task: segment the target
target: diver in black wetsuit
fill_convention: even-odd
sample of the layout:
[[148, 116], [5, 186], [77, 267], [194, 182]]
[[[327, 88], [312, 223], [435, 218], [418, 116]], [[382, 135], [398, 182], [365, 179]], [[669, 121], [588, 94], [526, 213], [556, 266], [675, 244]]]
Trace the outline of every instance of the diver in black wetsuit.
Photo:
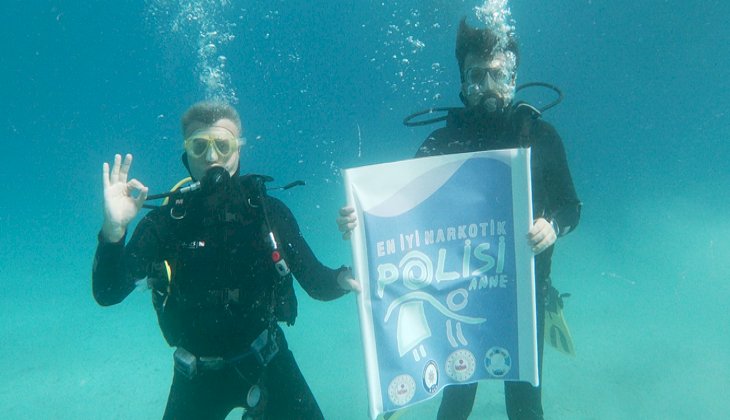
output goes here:
[[192, 106], [183, 117], [185, 152], [183, 159], [193, 179], [201, 182], [195, 191], [173, 194], [169, 203], [149, 213], [141, 220], [125, 247], [126, 229], [147, 199], [147, 188], [135, 179], [127, 180], [133, 157], [116, 155], [112, 168], [106, 162], [103, 169], [105, 217], [93, 266], [92, 286], [95, 300], [103, 306], [117, 304], [132, 292], [141, 279], [147, 278], [161, 330], [170, 345], [176, 347], [174, 377], [164, 415], [164, 419], [223, 419], [235, 407], [246, 408], [245, 419], [322, 419], [320, 409], [288, 348], [279, 322], [294, 323], [297, 313], [297, 304], [292, 282], [292, 273], [308, 294], [319, 300], [334, 299], [357, 287], [348, 268], [330, 269], [319, 262], [304, 239], [292, 214], [282, 202], [266, 195], [263, 176], [238, 176], [240, 147], [243, 143], [240, 119], [232, 106], [205, 101]]
[[[581, 205], [575, 191], [561, 139], [553, 127], [540, 119], [539, 111], [524, 103], [512, 104], [515, 88], [518, 53], [516, 40], [510, 37], [504, 47], [500, 47], [497, 34], [488, 28], [482, 29], [472, 28], [462, 19], [456, 42], [456, 55], [460, 70], [462, 86], [460, 96], [466, 107], [450, 109], [446, 126], [431, 133], [417, 151], [416, 157], [522, 147], [531, 147], [531, 167], [534, 223], [528, 234], [528, 240], [535, 255], [535, 265], [539, 374], [541, 378], [546, 294], [550, 288], [550, 274], [553, 245], [557, 239], [574, 230], [579, 221]], [[535, 387], [526, 382], [505, 382], [505, 396], [507, 412], [510, 419], [542, 419], [541, 386]], [[446, 386], [437, 419], [448, 420], [466, 419], [471, 413], [477, 389], [477, 383]], [[337, 224], [346, 239], [357, 222], [353, 208], [341, 208]]]
[[[577, 197], [561, 139], [550, 123], [538, 119], [539, 113], [527, 104], [511, 105], [515, 85], [518, 54], [516, 42], [512, 37], [504, 50], [498, 49], [496, 36], [488, 29], [481, 30], [469, 27], [462, 19], [456, 44], [456, 53], [462, 80], [461, 95], [466, 107], [449, 113], [446, 126], [431, 133], [418, 150], [417, 156], [424, 156], [531, 146], [531, 163], [534, 224], [530, 232], [535, 258], [535, 269], [538, 337], [538, 366], [541, 378], [546, 294], [550, 286], [550, 274], [553, 245], [557, 238], [565, 235], [574, 230], [579, 221], [581, 204]], [[535, 387], [526, 382], [505, 382], [505, 396], [507, 412], [510, 419], [542, 419], [541, 386]], [[450, 386], [445, 389], [438, 415], [439, 419], [466, 419], [472, 410], [477, 384]]]

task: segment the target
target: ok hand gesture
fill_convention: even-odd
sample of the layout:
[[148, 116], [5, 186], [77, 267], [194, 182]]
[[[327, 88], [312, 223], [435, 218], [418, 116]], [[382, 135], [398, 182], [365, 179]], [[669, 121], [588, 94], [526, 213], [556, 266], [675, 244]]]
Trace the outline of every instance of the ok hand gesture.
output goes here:
[[[148, 194], [148, 188], [136, 179], [127, 180], [129, 171], [133, 158], [131, 154], [127, 154], [122, 162], [121, 155], [116, 154], [111, 171], [108, 163], [103, 163], [104, 213], [104, 224], [102, 228], [102, 237], [109, 242], [118, 242], [125, 235], [127, 226], [135, 217], [141, 208]], [[137, 197], [133, 196], [134, 191], [138, 191]]]

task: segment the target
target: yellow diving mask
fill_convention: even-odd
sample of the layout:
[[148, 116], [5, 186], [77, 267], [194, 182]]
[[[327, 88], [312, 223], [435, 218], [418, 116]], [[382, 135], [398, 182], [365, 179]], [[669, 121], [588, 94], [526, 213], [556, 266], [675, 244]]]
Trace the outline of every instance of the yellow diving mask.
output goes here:
[[184, 140], [184, 148], [188, 155], [197, 158], [201, 158], [206, 154], [210, 147], [213, 147], [218, 155], [223, 158], [229, 157], [243, 142], [227, 129], [220, 127], [211, 127], [196, 131]]

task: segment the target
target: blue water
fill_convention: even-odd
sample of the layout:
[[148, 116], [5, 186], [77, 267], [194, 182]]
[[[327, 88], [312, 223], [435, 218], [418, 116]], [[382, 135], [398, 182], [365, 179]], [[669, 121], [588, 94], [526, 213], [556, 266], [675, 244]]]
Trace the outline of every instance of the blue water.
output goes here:
[[[90, 295], [90, 268], [102, 215], [100, 167], [116, 153], [134, 153], [133, 175], [157, 192], [169, 187], [186, 174], [180, 163], [179, 115], [192, 103], [216, 93], [237, 102], [248, 141], [242, 162], [245, 172], [269, 173], [283, 183], [303, 178], [309, 186], [280, 195], [296, 215], [312, 248], [331, 267], [350, 262], [349, 244], [339, 238], [333, 220], [345, 198], [339, 169], [411, 157], [432, 127], [408, 129], [400, 124], [406, 115], [429, 106], [458, 106], [458, 71], [452, 50], [459, 17], [473, 16], [477, 1], [413, 0], [374, 2], [293, 1], [91, 2], [6, 0], [3, 4], [0, 106], [0, 175], [0, 405], [4, 418], [160, 418], [171, 378], [171, 354], [158, 331], [148, 292], [137, 292], [113, 308], [98, 308]], [[545, 81], [562, 87], [566, 100], [544, 116], [563, 136], [578, 194], [585, 204], [579, 230], [557, 242], [553, 278], [559, 289], [573, 293], [565, 309], [579, 352], [574, 359], [546, 349], [544, 371], [544, 405], [548, 419], [726, 418], [730, 404], [724, 396], [730, 369], [730, 333], [726, 303], [730, 298], [730, 222], [727, 216], [730, 144], [730, 30], [726, 23], [730, 5], [724, 1], [531, 0], [511, 3], [522, 52], [518, 82]], [[300, 292], [300, 318], [286, 334], [327, 418], [367, 418], [367, 396], [354, 297], [328, 303], [313, 301]], [[481, 385], [473, 418], [503, 418], [503, 396], [499, 383]], [[411, 410], [402, 418], [434, 418], [437, 398]], [[530, 92], [530, 101], [549, 102], [549, 92]], [[202, 30], [216, 49], [199, 51]]]

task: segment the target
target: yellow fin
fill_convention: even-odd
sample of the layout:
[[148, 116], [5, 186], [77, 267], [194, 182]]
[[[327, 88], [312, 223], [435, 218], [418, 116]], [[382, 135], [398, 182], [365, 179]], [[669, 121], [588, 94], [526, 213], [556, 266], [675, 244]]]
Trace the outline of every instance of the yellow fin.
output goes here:
[[546, 310], [544, 328], [545, 340], [553, 347], [565, 354], [575, 356], [575, 349], [573, 340], [563, 314], [562, 309], [558, 306], [555, 311]]

